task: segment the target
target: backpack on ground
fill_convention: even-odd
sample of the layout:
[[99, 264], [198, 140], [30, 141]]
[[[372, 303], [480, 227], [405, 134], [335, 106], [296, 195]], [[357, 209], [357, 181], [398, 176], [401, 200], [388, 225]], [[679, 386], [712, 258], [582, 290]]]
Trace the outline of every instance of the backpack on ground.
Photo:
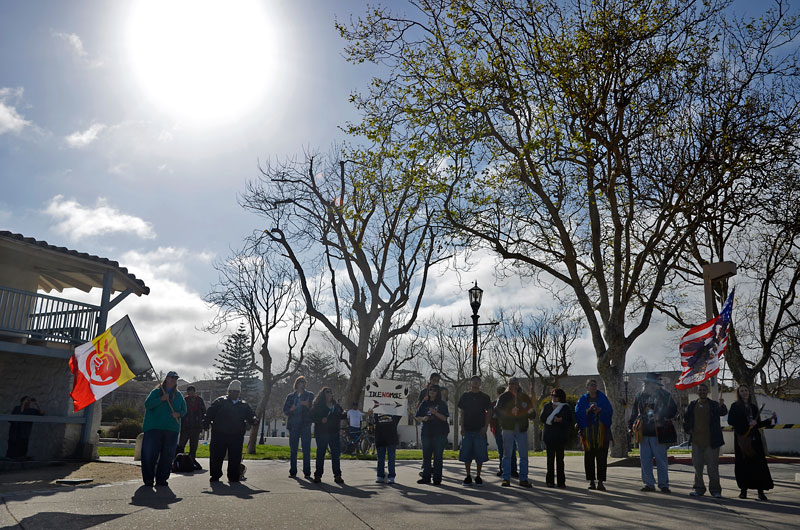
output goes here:
[[178, 453], [175, 457], [173, 461], [172, 467], [172, 471], [178, 473], [192, 473], [195, 469], [193, 460], [189, 454], [185, 453]]

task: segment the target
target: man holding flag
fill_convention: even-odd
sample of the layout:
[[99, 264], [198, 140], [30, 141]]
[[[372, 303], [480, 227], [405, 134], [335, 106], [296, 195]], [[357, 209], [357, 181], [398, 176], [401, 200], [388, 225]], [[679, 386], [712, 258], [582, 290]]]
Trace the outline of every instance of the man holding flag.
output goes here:
[[144, 436], [142, 441], [141, 466], [143, 482], [147, 486], [152, 486], [155, 478], [155, 486], [167, 486], [167, 482], [170, 472], [177, 445], [181, 422], [180, 418], [186, 414], [187, 409], [185, 401], [181, 393], [177, 391], [178, 374], [171, 370], [167, 375], [163, 383], [156, 387], [145, 400], [145, 415], [143, 425]]

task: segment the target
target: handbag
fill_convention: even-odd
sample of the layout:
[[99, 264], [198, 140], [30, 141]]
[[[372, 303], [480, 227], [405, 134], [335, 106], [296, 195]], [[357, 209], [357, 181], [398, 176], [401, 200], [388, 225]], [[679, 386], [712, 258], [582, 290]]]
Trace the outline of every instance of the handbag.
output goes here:
[[638, 444], [642, 442], [643, 436], [643, 421], [640, 415], [635, 421], [633, 425], [633, 431], [634, 442]]

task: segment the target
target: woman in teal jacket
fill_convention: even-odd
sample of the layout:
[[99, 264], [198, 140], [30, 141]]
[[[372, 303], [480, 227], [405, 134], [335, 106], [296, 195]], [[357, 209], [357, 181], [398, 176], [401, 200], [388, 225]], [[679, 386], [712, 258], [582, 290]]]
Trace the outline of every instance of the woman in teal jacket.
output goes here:
[[185, 401], [181, 393], [177, 391], [178, 374], [171, 370], [167, 375], [163, 383], [154, 389], [145, 400], [145, 414], [143, 424], [144, 433], [141, 456], [142, 464], [141, 468], [143, 481], [146, 486], [153, 486], [154, 482], [156, 486], [166, 486], [170, 474], [172, 462], [175, 455], [180, 428], [180, 418], [186, 414], [187, 410]]

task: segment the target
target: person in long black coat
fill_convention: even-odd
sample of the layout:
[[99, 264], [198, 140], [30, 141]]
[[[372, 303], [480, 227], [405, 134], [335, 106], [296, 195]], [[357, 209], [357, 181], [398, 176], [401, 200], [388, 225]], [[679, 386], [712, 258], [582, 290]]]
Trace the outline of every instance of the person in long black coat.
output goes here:
[[[571, 406], [567, 403], [565, 391], [559, 388], [551, 391], [551, 402], [546, 404], [543, 408], [540, 419], [544, 427], [543, 438], [546, 447], [547, 463], [546, 483], [548, 487], [554, 487], [565, 488], [564, 451], [575, 421]], [[553, 470], [557, 467], [557, 475]]]
[[[774, 487], [770, 472], [767, 463], [761, 436], [759, 429], [771, 424], [776, 417], [775, 413], [767, 420], [760, 420], [759, 410], [752, 401], [750, 390], [745, 386], [740, 386], [737, 391], [738, 399], [731, 405], [728, 417], [728, 423], [734, 428], [735, 468], [735, 475], [737, 484], [740, 489], [740, 498], [747, 498], [747, 489], [756, 489], [760, 500], [768, 500], [764, 492]], [[751, 447], [750, 451], [742, 447], [740, 437], [745, 437]]]
[[240, 399], [241, 389], [241, 381], [235, 380], [229, 384], [227, 395], [217, 398], [207, 409], [203, 422], [203, 428], [211, 428], [210, 453], [210, 482], [218, 482], [222, 474], [223, 461], [227, 453], [228, 460], [227, 475], [230, 483], [240, 482], [241, 466], [244, 438], [247, 428], [256, 422], [256, 418], [250, 406], [244, 400]]

